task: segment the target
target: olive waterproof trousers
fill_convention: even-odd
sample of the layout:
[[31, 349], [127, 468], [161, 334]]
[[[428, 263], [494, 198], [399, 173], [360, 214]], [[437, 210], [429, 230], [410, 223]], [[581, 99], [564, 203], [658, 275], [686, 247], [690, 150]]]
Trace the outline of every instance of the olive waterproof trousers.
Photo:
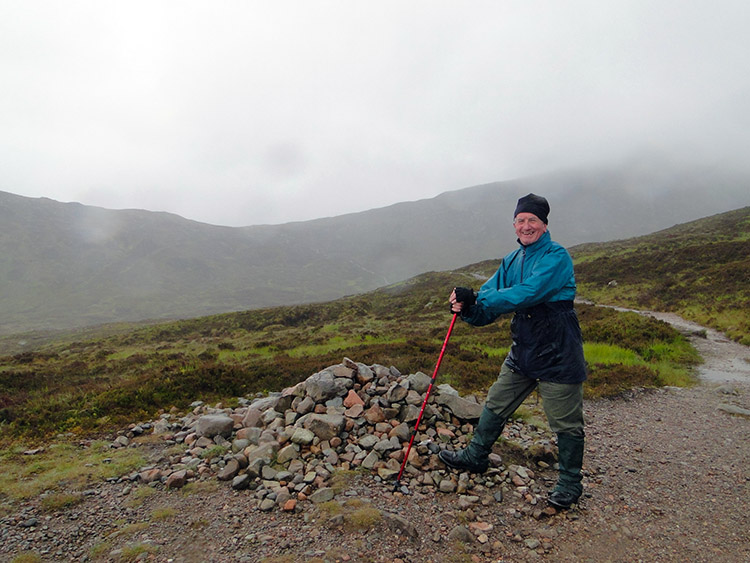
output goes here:
[[571, 494], [577, 499], [582, 493], [581, 474], [584, 444], [583, 395], [583, 383], [565, 384], [534, 380], [513, 371], [504, 363], [497, 380], [489, 389], [486, 403], [470, 445], [460, 453], [464, 459], [476, 465], [485, 463], [493, 445], [500, 435], [506, 422], [532, 391], [538, 387], [543, 403], [543, 407], [551, 430], [557, 434], [559, 455], [559, 472], [558, 483], [555, 489]]
[[568, 384], [534, 380], [513, 371], [504, 362], [496, 382], [489, 389], [485, 407], [505, 421], [511, 416], [528, 396], [533, 391], [538, 387], [543, 403], [544, 411], [551, 429], [555, 433], [562, 433], [584, 437], [583, 403], [583, 383]]

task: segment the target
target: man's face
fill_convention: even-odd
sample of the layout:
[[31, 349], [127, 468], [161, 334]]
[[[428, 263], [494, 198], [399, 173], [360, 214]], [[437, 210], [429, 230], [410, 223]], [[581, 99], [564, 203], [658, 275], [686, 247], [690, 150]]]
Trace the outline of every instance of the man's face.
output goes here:
[[527, 246], [537, 241], [547, 230], [547, 225], [532, 213], [522, 212], [516, 216], [513, 223], [517, 237], [522, 245]]

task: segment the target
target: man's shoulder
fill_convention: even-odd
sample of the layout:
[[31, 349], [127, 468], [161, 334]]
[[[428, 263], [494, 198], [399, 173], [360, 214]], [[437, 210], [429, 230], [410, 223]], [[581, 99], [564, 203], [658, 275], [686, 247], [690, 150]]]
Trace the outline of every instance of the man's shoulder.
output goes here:
[[519, 247], [505, 255], [501, 262], [501, 267], [506, 264], [506, 266], [514, 261], [517, 256], [523, 251], [523, 247]]

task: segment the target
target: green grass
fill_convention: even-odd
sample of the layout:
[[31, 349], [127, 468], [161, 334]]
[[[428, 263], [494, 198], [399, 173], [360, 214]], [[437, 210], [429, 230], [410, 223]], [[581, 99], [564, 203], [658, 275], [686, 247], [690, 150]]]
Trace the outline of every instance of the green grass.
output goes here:
[[155, 509], [152, 513], [150, 518], [154, 521], [161, 521], [173, 518], [177, 515], [177, 509], [168, 507], [167, 508], [163, 508]]
[[158, 547], [151, 544], [143, 543], [136, 543], [138, 544], [129, 545], [122, 548], [122, 552], [121, 559], [124, 561], [131, 561], [140, 560], [142, 554], [154, 554], [158, 552]]
[[635, 351], [622, 348], [618, 346], [604, 343], [584, 343], [584, 353], [586, 361], [591, 364], [610, 364], [639, 365], [645, 363], [643, 359], [639, 357]]
[[209, 460], [222, 457], [228, 450], [226, 446], [216, 445], [205, 450], [200, 454], [200, 458], [205, 460]]
[[41, 563], [43, 560], [41, 556], [35, 552], [27, 552], [29, 551], [18, 554], [9, 562], [12, 563]]
[[79, 493], [72, 494], [63, 492], [50, 494], [42, 498], [41, 505], [45, 511], [52, 512], [63, 510], [81, 503], [84, 501], [83, 495]]
[[213, 494], [219, 487], [218, 481], [214, 480], [210, 480], [206, 481], [190, 481], [183, 487], [178, 492], [184, 496], [197, 496]]
[[50, 503], [65, 502], [67, 493], [60, 489], [80, 491], [93, 482], [129, 473], [145, 464], [145, 460], [140, 452], [134, 449], [108, 450], [104, 442], [96, 442], [87, 448], [81, 448], [75, 445], [63, 443], [51, 444], [41, 453], [34, 455], [24, 455], [25, 446], [16, 446], [3, 450], [0, 454], [3, 470], [0, 474], [0, 494], [14, 500], [21, 500], [37, 496], [44, 491], [59, 492], [60, 497], [52, 496]]
[[[676, 338], [671, 342], [658, 341], [641, 349], [641, 353], [612, 344], [598, 343], [584, 343], [584, 354], [590, 370], [589, 379], [583, 388], [586, 398], [598, 398], [612, 395], [624, 391], [633, 386], [656, 387], [668, 385], [673, 386], [690, 386], [697, 382], [691, 367], [699, 362], [699, 357], [693, 348], [682, 338]], [[626, 371], [631, 377], [622, 377]]]
[[374, 507], [367, 506], [359, 508], [344, 516], [344, 523], [347, 530], [352, 531], [364, 531], [369, 530], [374, 527], [382, 521], [382, 515], [381, 511]]
[[147, 522], [136, 522], [127, 524], [123, 527], [116, 530], [109, 535], [110, 538], [119, 537], [117, 538], [130, 537], [144, 530], [148, 529], [149, 525]]
[[113, 549], [112, 545], [109, 541], [105, 541], [96, 544], [89, 550], [89, 555], [93, 560], [97, 560], [106, 557]]
[[741, 209], [677, 226], [651, 235], [621, 241], [581, 245], [571, 249], [575, 264], [580, 296], [598, 303], [623, 306], [633, 308], [675, 312], [690, 320], [718, 329], [734, 340], [750, 346], [750, 287], [747, 282], [750, 277], [750, 207]]

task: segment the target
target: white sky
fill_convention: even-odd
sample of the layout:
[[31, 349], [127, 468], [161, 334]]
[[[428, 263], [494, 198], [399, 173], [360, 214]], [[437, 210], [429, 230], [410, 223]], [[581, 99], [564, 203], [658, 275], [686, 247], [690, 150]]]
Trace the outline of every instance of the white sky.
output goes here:
[[108, 207], [168, 211], [203, 222], [234, 226], [313, 219], [435, 196], [441, 192], [568, 167], [621, 159], [646, 150], [676, 158], [745, 165], [750, 161], [750, 3], [745, 0], [605, 0], [377, 1], [228, 1], [0, 0], [0, 191]]

